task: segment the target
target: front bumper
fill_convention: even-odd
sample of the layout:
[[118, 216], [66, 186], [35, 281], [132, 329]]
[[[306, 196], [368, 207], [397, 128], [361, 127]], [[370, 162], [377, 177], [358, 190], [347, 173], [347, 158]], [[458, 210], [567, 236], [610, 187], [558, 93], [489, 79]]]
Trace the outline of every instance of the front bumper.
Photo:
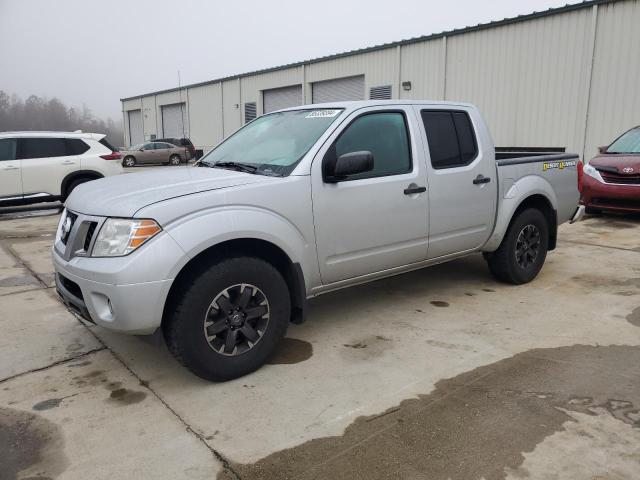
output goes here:
[[129, 334], [151, 334], [160, 326], [165, 302], [175, 276], [172, 269], [177, 268], [186, 260], [185, 254], [169, 235], [161, 233], [135, 252], [127, 256], [110, 258], [74, 257], [67, 260], [55, 245], [52, 250], [52, 258], [55, 272], [56, 290], [65, 304], [85, 319], [108, 329]]
[[580, 202], [584, 206], [595, 209], [625, 212], [640, 212], [640, 185], [625, 185], [606, 183], [601, 182], [587, 175], [583, 175], [583, 184]]

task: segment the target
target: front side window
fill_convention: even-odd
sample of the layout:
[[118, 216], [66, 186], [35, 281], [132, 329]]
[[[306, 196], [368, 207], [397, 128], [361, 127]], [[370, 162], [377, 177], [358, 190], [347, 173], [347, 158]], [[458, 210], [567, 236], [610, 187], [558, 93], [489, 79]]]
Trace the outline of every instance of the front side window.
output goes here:
[[155, 150], [156, 148], [154, 143], [146, 143], [148, 144], [144, 144], [143, 147], [144, 150]]
[[349, 180], [402, 174], [411, 171], [412, 166], [408, 132], [404, 114], [399, 112], [382, 112], [378, 113], [369, 113], [357, 118], [347, 127], [327, 153], [327, 155], [333, 155], [337, 158], [347, 153], [362, 151], [368, 151], [372, 153], [374, 163], [373, 170], [349, 176]]
[[267, 114], [248, 124], [203, 157], [200, 165], [223, 168], [242, 168], [253, 173], [284, 176], [290, 173], [319, 138], [342, 113], [342, 109], [306, 109]]
[[64, 138], [22, 138], [20, 141], [20, 159], [50, 158], [53, 157], [61, 157], [67, 155], [67, 150], [66, 143]]
[[640, 154], [640, 127], [637, 127], [630, 130], [624, 134], [615, 141], [607, 148], [606, 153], [631, 154]]
[[16, 139], [0, 139], [0, 161], [7, 160], [16, 160], [17, 141]]
[[421, 114], [428, 142], [432, 166], [436, 169], [441, 169], [465, 166], [471, 163], [477, 156], [477, 144], [471, 122], [466, 112], [456, 111], [445, 111], [423, 110]]

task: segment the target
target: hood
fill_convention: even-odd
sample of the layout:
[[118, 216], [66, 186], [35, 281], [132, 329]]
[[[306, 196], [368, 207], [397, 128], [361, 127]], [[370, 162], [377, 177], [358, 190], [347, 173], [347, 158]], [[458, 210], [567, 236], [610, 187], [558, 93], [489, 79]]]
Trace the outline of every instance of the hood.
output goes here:
[[215, 168], [181, 167], [166, 167], [147, 172], [126, 173], [89, 182], [78, 186], [65, 202], [65, 206], [71, 210], [88, 215], [126, 217], [131, 217], [140, 209], [151, 204], [186, 195], [207, 191], [255, 183], [268, 180], [273, 178], [263, 176]]
[[[607, 169], [616, 168], [618, 173], [622, 175], [628, 174], [633, 175], [640, 175], [640, 154], [602, 154], [593, 158], [589, 163], [594, 167], [604, 167]], [[625, 169], [632, 169], [632, 171], [625, 171]]]

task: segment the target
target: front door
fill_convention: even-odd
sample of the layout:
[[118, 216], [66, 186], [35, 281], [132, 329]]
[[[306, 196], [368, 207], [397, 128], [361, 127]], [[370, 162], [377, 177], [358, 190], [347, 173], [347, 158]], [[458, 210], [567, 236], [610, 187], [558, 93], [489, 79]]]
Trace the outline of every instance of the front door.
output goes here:
[[[339, 131], [335, 132], [314, 160], [311, 173], [313, 209], [319, 265], [323, 285], [425, 260], [427, 255], [428, 217], [427, 184], [423, 148], [416, 130], [414, 113], [410, 109], [373, 107], [354, 112]], [[373, 154], [374, 166], [372, 171], [354, 175], [336, 183], [327, 183], [323, 180], [322, 163], [324, 158], [359, 151], [368, 151]]]
[[423, 107], [415, 107], [416, 113], [421, 117], [423, 139], [428, 146], [429, 156], [428, 164], [430, 185], [429, 192], [430, 219], [429, 258], [435, 258], [479, 248], [486, 242], [491, 234], [494, 223], [497, 198], [497, 173], [493, 151], [489, 148], [490, 140], [487, 134], [478, 135], [478, 129], [474, 125], [482, 125], [481, 118], [473, 118], [476, 110], [468, 110], [463, 107], [447, 109], [427, 109]]
[[16, 157], [17, 143], [17, 139], [0, 139], [0, 200], [4, 197], [22, 197], [22, 184], [20, 162]]

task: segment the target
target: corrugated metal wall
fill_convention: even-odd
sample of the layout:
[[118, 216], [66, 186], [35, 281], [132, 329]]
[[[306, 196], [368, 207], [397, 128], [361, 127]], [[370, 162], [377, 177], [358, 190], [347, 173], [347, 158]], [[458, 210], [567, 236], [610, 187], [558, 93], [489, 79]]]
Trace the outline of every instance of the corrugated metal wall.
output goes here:
[[[391, 85], [393, 98], [469, 101], [478, 105], [486, 117], [497, 145], [564, 147], [590, 158], [598, 145], [609, 143], [619, 133], [640, 122], [640, 95], [637, 91], [640, 77], [640, 0], [620, 0], [521, 21], [399, 45], [322, 60], [183, 89], [182, 100], [187, 102], [189, 126], [194, 144], [206, 151], [244, 124], [243, 107], [245, 102], [255, 102], [261, 115], [263, 106], [262, 95], [263, 90], [302, 84], [305, 103], [311, 103], [313, 82], [364, 74], [366, 96], [371, 87]], [[175, 91], [123, 101], [125, 128], [127, 133], [127, 110], [142, 108], [145, 139], [158, 132], [161, 105], [179, 102], [179, 92]], [[411, 90], [402, 89], [402, 82], [411, 82]]]

